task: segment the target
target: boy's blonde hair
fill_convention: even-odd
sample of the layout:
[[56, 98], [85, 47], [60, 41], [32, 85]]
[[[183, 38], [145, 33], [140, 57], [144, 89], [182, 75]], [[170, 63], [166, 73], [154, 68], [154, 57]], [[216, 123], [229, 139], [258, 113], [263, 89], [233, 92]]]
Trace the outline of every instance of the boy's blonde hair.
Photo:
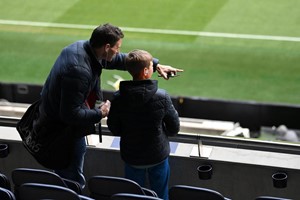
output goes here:
[[138, 49], [130, 51], [125, 59], [125, 66], [127, 70], [132, 76], [133, 77], [138, 77], [138, 76], [144, 69], [149, 67], [151, 62], [153, 59], [152, 55], [148, 52], [144, 50], [140, 50]]

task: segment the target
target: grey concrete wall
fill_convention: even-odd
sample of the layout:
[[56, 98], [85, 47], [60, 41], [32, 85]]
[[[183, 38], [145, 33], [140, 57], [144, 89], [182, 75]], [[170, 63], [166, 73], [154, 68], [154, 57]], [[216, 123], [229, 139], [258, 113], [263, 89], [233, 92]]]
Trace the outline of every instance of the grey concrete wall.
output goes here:
[[[194, 158], [186, 158], [172, 157], [171, 160], [172, 173], [170, 181], [171, 185], [180, 184], [184, 184], [213, 189], [218, 191], [225, 196], [234, 200], [253, 200], [260, 195], [266, 195], [290, 198], [293, 199], [300, 199], [300, 192], [298, 188], [298, 184], [300, 180], [300, 170], [291, 170], [283, 169], [288, 175], [288, 182], [286, 188], [274, 188], [271, 177], [273, 173], [282, 170], [278, 168], [254, 165], [216, 161], [201, 160]], [[202, 180], [198, 178], [197, 167], [201, 165], [206, 165], [207, 163], [213, 166], [213, 174], [211, 180]]]
[[[171, 170], [170, 185], [181, 184], [210, 188], [218, 191], [225, 196], [235, 200], [251, 200], [260, 195], [270, 195], [295, 199], [295, 200], [300, 198], [300, 190], [298, 189], [300, 180], [300, 171], [293, 169], [282, 169], [274, 167], [228, 162], [216, 161], [204, 159], [175, 156], [171, 156], [170, 159]], [[123, 176], [123, 169], [124, 165], [120, 157], [118, 150], [112, 150], [96, 148], [88, 148], [84, 169], [87, 181], [92, 175], [102, 175]], [[0, 158], [0, 171], [10, 178], [13, 169], [19, 167], [43, 168], [31, 156], [25, 149], [20, 141], [6, 140], [0, 140], [0, 143], [8, 144], [10, 153], [6, 158]], [[274, 188], [272, 184], [272, 174], [281, 170], [285, 171], [288, 175], [288, 180], [287, 187], [282, 189]], [[209, 180], [199, 180], [197, 172], [197, 166], [205, 164], [210, 164], [213, 168], [213, 177]], [[87, 187], [83, 193], [88, 194]]]

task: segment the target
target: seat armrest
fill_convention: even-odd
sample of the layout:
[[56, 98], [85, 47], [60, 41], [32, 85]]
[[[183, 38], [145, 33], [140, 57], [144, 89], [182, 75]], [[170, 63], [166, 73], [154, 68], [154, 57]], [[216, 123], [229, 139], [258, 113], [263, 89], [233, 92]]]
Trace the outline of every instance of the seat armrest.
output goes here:
[[152, 190], [142, 187], [142, 189], [145, 194], [145, 195], [149, 196], [158, 197], [156, 193]]
[[69, 180], [71, 179], [62, 178], [64, 182], [67, 186], [68, 188], [72, 190], [78, 194], [82, 194], [82, 189], [79, 183], [75, 181]]

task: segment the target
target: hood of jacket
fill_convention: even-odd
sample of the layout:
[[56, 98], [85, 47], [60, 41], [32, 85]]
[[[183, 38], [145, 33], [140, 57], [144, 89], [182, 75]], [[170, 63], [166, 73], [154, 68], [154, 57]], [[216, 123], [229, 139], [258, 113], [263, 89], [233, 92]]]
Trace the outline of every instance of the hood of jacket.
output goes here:
[[127, 105], [128, 105], [132, 107], [138, 107], [147, 103], [153, 96], [156, 92], [158, 88], [158, 84], [157, 80], [153, 80], [147, 79], [148, 80], [130, 81], [124, 81], [120, 82], [120, 89], [119, 89], [121, 97], [123, 101], [126, 101]]

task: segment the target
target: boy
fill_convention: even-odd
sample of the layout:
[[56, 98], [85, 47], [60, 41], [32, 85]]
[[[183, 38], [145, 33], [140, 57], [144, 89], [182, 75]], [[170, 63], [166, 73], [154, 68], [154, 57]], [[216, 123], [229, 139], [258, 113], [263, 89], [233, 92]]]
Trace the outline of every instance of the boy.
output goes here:
[[120, 84], [120, 90], [116, 92], [111, 103], [111, 108], [108, 116], [107, 123], [108, 127], [113, 134], [121, 137], [120, 144], [120, 150], [121, 156], [125, 163], [125, 177], [134, 181], [144, 187], [146, 174], [147, 172], [151, 189], [155, 191], [160, 198], [168, 199], [168, 186], [170, 171], [168, 160], [170, 149], [168, 137], [176, 135], [179, 131], [180, 126], [178, 114], [173, 105], [170, 97], [165, 90], [158, 89], [157, 81], [150, 79], [153, 73], [153, 63], [151, 54], [143, 50], [133, 50], [125, 57], [125, 67], [131, 75], [133, 79], [132, 81], [122, 81]]

